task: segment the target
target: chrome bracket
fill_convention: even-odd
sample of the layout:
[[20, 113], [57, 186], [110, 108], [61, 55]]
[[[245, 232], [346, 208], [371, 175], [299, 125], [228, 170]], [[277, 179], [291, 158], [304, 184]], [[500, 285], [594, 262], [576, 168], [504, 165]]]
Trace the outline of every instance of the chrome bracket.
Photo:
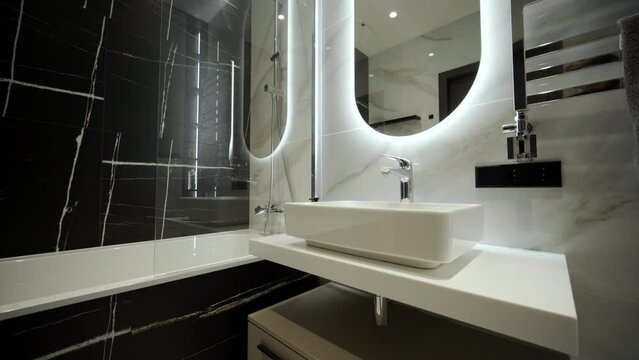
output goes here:
[[514, 123], [502, 125], [502, 132], [508, 135], [507, 142], [508, 159], [513, 159], [519, 162], [530, 161], [537, 157], [536, 135], [532, 133], [533, 127], [531, 123], [527, 121], [525, 110], [517, 110], [516, 115], [514, 119]]

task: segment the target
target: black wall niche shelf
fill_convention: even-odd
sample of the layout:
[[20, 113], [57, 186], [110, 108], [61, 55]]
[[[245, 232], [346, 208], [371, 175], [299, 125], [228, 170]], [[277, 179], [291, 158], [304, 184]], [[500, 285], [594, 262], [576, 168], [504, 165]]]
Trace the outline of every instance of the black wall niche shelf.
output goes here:
[[536, 162], [502, 164], [482, 166], [475, 166], [475, 188], [558, 188], [562, 187], [561, 161], [535, 161]]

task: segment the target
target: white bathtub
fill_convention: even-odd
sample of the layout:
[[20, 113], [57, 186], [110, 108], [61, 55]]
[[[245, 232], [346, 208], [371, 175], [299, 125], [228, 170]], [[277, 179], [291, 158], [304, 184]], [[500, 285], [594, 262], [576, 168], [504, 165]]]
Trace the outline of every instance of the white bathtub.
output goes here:
[[257, 233], [249, 230], [235, 231], [103, 247], [10, 258], [0, 260], [0, 320], [6, 319], [83, 301], [141, 288], [246, 264], [260, 260], [248, 253], [248, 239], [261, 236]]

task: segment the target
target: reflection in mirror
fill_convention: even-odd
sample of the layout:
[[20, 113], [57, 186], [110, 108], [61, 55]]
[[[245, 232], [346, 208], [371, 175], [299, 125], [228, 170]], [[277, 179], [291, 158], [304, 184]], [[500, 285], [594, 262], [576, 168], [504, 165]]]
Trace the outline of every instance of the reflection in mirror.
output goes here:
[[267, 157], [278, 145], [283, 135], [286, 124], [287, 115], [286, 110], [287, 47], [288, 1], [284, 0], [252, 0], [252, 15], [250, 20], [251, 34], [250, 55], [251, 53], [250, 76], [245, 78], [245, 88], [250, 89], [250, 108], [245, 119], [244, 132], [244, 140], [251, 154], [259, 158]]
[[415, 1], [411, 0], [355, 0], [355, 93], [357, 105], [362, 118], [372, 127], [384, 134], [399, 136], [415, 134], [428, 129], [444, 119], [460, 104], [472, 86], [479, 65], [480, 53], [480, 31], [479, 0], [458, 0], [453, 7], [448, 0]]
[[[155, 196], [155, 236], [162, 239], [190, 235], [247, 229], [249, 221], [249, 197], [248, 182], [250, 167], [248, 155], [243, 147], [242, 126], [250, 103], [245, 85], [250, 76], [251, 53], [246, 50], [252, 40], [251, 19], [273, 15], [254, 12], [251, 0], [242, 0], [231, 3], [223, 0], [207, 1], [175, 0], [163, 2], [162, 28], [168, 30], [159, 43], [163, 59], [169, 59], [161, 69], [162, 73], [160, 94], [167, 97], [162, 103], [165, 122], [161, 127], [158, 157], [159, 163], [174, 166], [163, 170], [158, 166]], [[134, 233], [130, 225], [118, 231]], [[127, 214], [135, 213], [132, 208], [125, 208]], [[114, 231], [107, 228], [107, 236]], [[118, 182], [116, 189], [123, 189]]]

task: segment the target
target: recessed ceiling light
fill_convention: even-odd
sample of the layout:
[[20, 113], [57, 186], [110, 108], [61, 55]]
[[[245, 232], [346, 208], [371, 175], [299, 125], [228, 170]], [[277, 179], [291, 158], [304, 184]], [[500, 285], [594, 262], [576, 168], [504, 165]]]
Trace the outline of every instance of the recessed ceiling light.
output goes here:
[[372, 77], [370, 78], [374, 77], [374, 75], [372, 72], [370, 75], [369, 73], [369, 77]]
[[389, 18], [393, 19], [397, 17], [398, 15], [399, 14], [395, 11], [391, 11], [388, 16], [389, 16]]
[[278, 17], [279, 20], [285, 20], [285, 15], [281, 14], [279, 14]]
[[435, 54], [431, 52], [431, 53], [428, 54], [429, 57], [433, 57]]

